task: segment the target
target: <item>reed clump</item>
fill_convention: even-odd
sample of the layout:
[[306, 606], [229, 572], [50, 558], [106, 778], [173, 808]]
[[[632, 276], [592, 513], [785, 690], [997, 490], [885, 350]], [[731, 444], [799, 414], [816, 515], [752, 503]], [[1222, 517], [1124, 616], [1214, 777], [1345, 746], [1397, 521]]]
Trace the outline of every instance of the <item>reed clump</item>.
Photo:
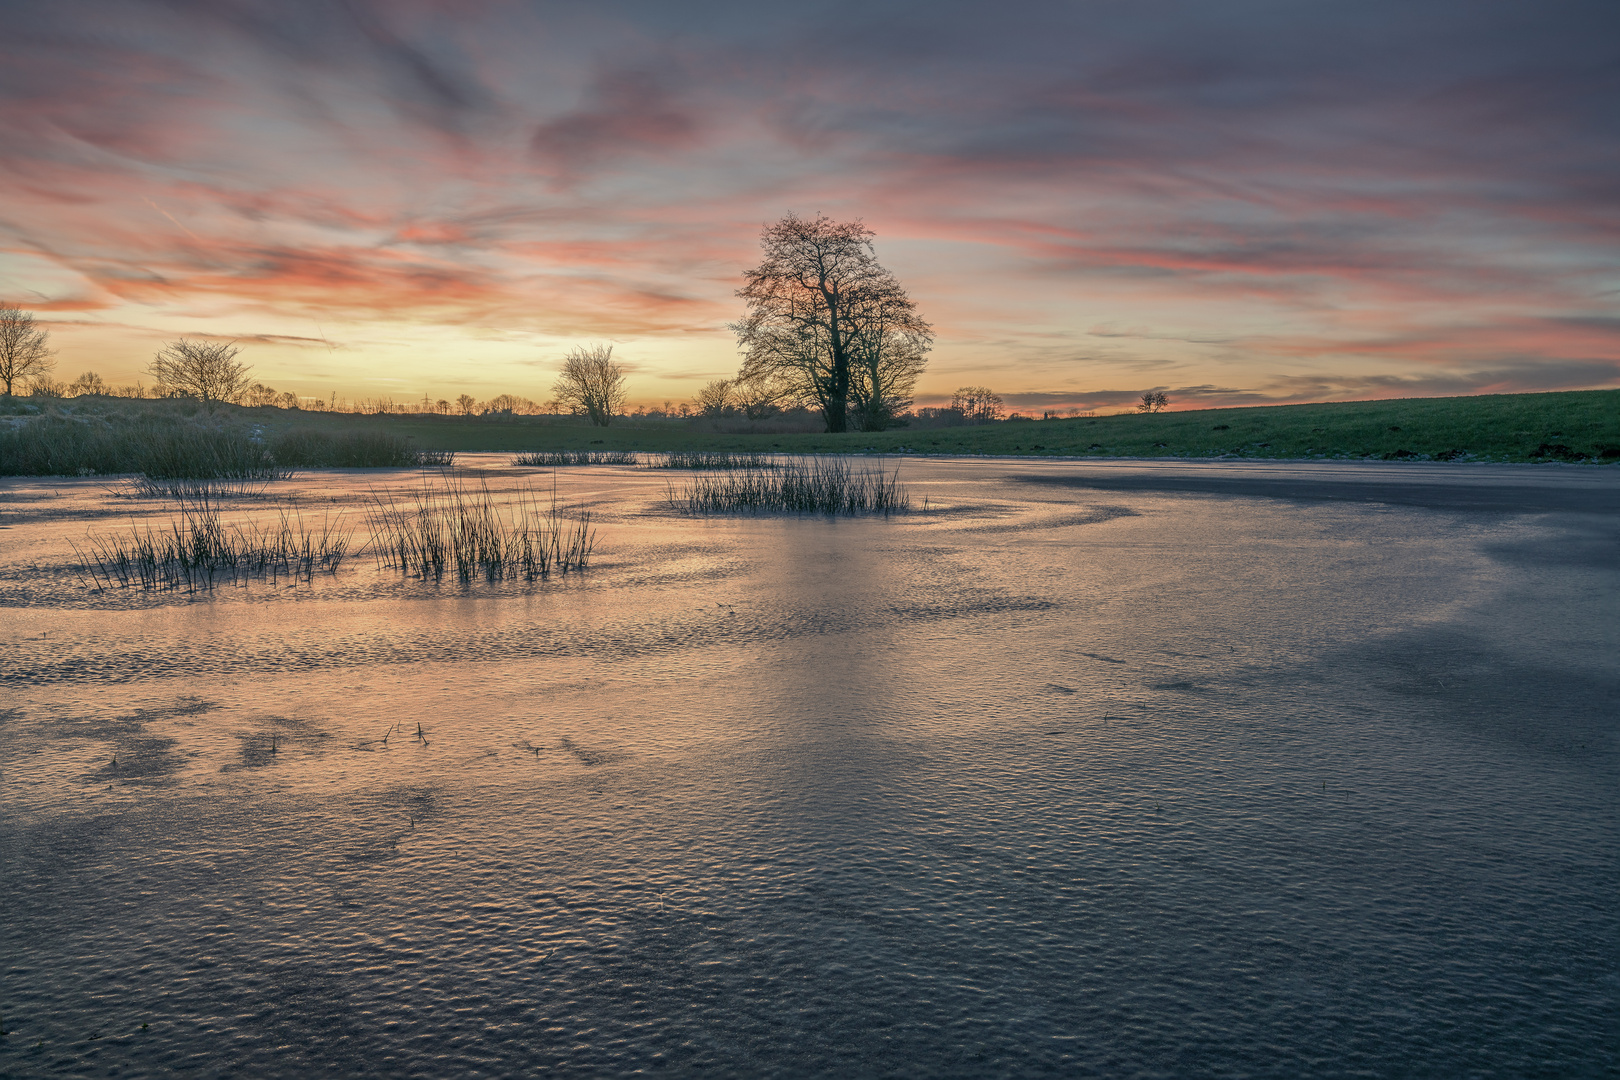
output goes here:
[[436, 485], [427, 485], [403, 498], [390, 493], [372, 492], [369, 517], [373, 547], [381, 565], [416, 577], [438, 581], [451, 574], [460, 581], [518, 579], [527, 581], [586, 569], [596, 541], [588, 510], [580, 509], [570, 515], [557, 505], [555, 493], [544, 507], [534, 489], [522, 489], [504, 509], [483, 481], [475, 488], [447, 475]]
[[898, 480], [898, 468], [892, 472], [873, 466], [854, 467], [844, 458], [816, 458], [785, 461], [771, 469], [735, 469], [697, 476], [680, 488], [670, 483], [666, 497], [671, 508], [688, 514], [807, 513], [838, 515], [903, 513], [910, 509], [909, 492]]
[[186, 411], [178, 404], [171, 408], [92, 411], [62, 407], [41, 415], [0, 422], [0, 475], [51, 475], [74, 476], [137, 474], [156, 480], [191, 479], [267, 480], [280, 479], [294, 468], [359, 467], [402, 467], [450, 464], [451, 453], [417, 449], [405, 435], [379, 430], [331, 432], [300, 428], [267, 436], [257, 425], [244, 423], [227, 414], [196, 408]]
[[140, 473], [156, 479], [191, 478], [276, 479], [284, 472], [267, 447], [246, 428], [228, 423], [215, 423], [204, 417], [51, 414], [0, 427], [0, 474], [77, 476]]
[[561, 450], [557, 451], [532, 451], [517, 455], [512, 462], [514, 466], [537, 467], [556, 467], [598, 465], [636, 465], [639, 459], [633, 451], [579, 451]]
[[276, 523], [224, 524], [218, 498], [206, 492], [178, 496], [179, 514], [165, 528], [132, 526], [130, 532], [90, 538], [87, 553], [75, 549], [82, 570], [94, 588], [130, 587], [159, 591], [208, 591], [220, 584], [241, 584], [251, 580], [288, 580], [310, 582], [317, 570], [334, 574], [350, 549], [352, 535], [339, 518], [323, 517], [318, 526], [307, 525], [295, 509], [281, 509]]
[[448, 466], [454, 457], [449, 452], [419, 450], [406, 437], [392, 432], [369, 430], [330, 432], [317, 429], [294, 429], [276, 434], [269, 442], [269, 451], [274, 461], [280, 466], [312, 468], [357, 468], [435, 466]]
[[777, 467], [778, 461], [774, 455], [754, 452], [708, 451], [686, 451], [678, 450], [649, 456], [646, 464], [648, 468], [694, 470], [763, 470]]
[[206, 499], [253, 499], [263, 497], [269, 488], [270, 481], [266, 479], [248, 479], [188, 478], [160, 479], [142, 475], [132, 478], [118, 486], [108, 488], [108, 493], [116, 498], [137, 499], [191, 500]]

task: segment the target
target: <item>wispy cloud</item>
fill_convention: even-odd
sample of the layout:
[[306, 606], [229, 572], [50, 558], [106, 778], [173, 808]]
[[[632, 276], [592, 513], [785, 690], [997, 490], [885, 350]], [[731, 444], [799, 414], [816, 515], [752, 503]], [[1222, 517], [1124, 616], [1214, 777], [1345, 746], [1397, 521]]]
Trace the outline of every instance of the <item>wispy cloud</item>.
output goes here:
[[[1612, 384], [1620, 191], [1620, 8], [1584, 0], [1552, 0], [1531, 10], [1502, 0], [1283, 6], [1238, 4], [871, 6], [603, 5], [572, 10], [507, 1], [66, 0], [19, 6], [0, 66], [0, 292], [55, 310], [278, 339], [281, 318], [639, 340], [644, 370], [675, 381], [731, 365], [736, 276], [754, 257], [758, 225], [789, 209], [863, 217], [941, 332], [934, 391], [967, 372], [1038, 404], [1059, 385], [1117, 387], [1153, 371], [1187, 399], [1217, 401]], [[354, 385], [388, 358], [353, 349]]]

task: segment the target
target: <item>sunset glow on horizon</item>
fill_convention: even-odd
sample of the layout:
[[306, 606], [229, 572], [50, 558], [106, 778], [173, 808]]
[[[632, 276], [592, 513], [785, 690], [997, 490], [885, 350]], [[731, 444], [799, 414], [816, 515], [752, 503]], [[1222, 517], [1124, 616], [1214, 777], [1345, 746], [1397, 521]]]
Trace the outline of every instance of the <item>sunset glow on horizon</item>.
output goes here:
[[134, 382], [162, 342], [184, 335], [238, 339], [256, 380], [309, 397], [420, 399], [510, 393], [543, 401], [569, 347], [608, 340], [629, 367], [632, 403], [688, 400], [705, 381], [735, 374], [739, 275], [757, 260], [760, 226], [790, 211], [861, 220], [938, 335], [917, 403], [937, 404], [963, 383], [991, 386], [1015, 409], [1120, 409], [1152, 387], [1184, 407], [1620, 386], [1620, 64], [1620, 8], [1596, 3], [985, 5], [580, 5], [503, 2], [87, 2], [8, 5], [0, 137], [0, 301], [37, 311], [58, 352], [56, 378], [94, 371], [113, 384]]

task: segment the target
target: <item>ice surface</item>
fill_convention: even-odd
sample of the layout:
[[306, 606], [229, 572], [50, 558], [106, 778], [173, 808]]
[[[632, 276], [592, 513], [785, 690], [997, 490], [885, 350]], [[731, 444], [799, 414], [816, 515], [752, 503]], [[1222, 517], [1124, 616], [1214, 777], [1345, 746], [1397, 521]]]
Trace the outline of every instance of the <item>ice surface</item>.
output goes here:
[[[916, 512], [886, 519], [682, 518], [663, 509], [664, 474], [612, 466], [558, 471], [559, 499], [593, 506], [602, 541], [592, 570], [535, 584], [414, 582], [358, 556], [313, 585], [255, 584], [196, 595], [87, 591], [70, 544], [170, 510], [115, 497], [97, 480], [0, 481], [0, 1024], [0, 1069], [18, 1075], [456, 1076], [661, 1069], [712, 1074], [1511, 1075], [1600, 1073], [1620, 1066], [1618, 519], [1614, 470], [1190, 466], [904, 461]], [[366, 490], [419, 483], [410, 473], [306, 473], [267, 494], [361, 521]], [[554, 475], [468, 459], [501, 492]], [[273, 512], [264, 497], [230, 504], [238, 516]]]

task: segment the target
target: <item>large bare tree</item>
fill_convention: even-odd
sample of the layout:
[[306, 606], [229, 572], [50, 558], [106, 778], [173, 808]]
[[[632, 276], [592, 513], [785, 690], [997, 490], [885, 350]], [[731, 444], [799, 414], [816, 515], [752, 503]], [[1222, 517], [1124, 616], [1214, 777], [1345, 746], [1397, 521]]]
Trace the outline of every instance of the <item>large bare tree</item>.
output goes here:
[[43, 375], [54, 366], [48, 346], [48, 331], [37, 327], [33, 313], [18, 308], [0, 306], [0, 379], [4, 384], [6, 397], [13, 394], [15, 382]]
[[166, 345], [155, 356], [148, 370], [158, 385], [160, 394], [197, 398], [204, 402], [236, 402], [248, 388], [249, 367], [235, 359], [240, 351], [233, 342], [216, 342], [194, 341], [182, 338]]
[[576, 414], [585, 414], [597, 426], [608, 426], [614, 416], [622, 413], [626, 398], [624, 369], [622, 365], [612, 359], [612, 345], [597, 345], [578, 347], [570, 351], [552, 391], [558, 403]]
[[828, 432], [845, 432], [853, 409], [860, 426], [884, 424], [883, 411], [908, 398], [932, 340], [931, 331], [894, 277], [878, 263], [871, 240], [874, 234], [859, 221], [839, 223], [823, 215], [808, 220], [791, 213], [761, 231], [762, 263], [744, 274], [745, 285], [736, 294], [748, 303], [745, 318], [732, 325], [745, 359], [738, 378], [745, 383], [769, 378], [786, 379], [801, 400], [822, 410]]

